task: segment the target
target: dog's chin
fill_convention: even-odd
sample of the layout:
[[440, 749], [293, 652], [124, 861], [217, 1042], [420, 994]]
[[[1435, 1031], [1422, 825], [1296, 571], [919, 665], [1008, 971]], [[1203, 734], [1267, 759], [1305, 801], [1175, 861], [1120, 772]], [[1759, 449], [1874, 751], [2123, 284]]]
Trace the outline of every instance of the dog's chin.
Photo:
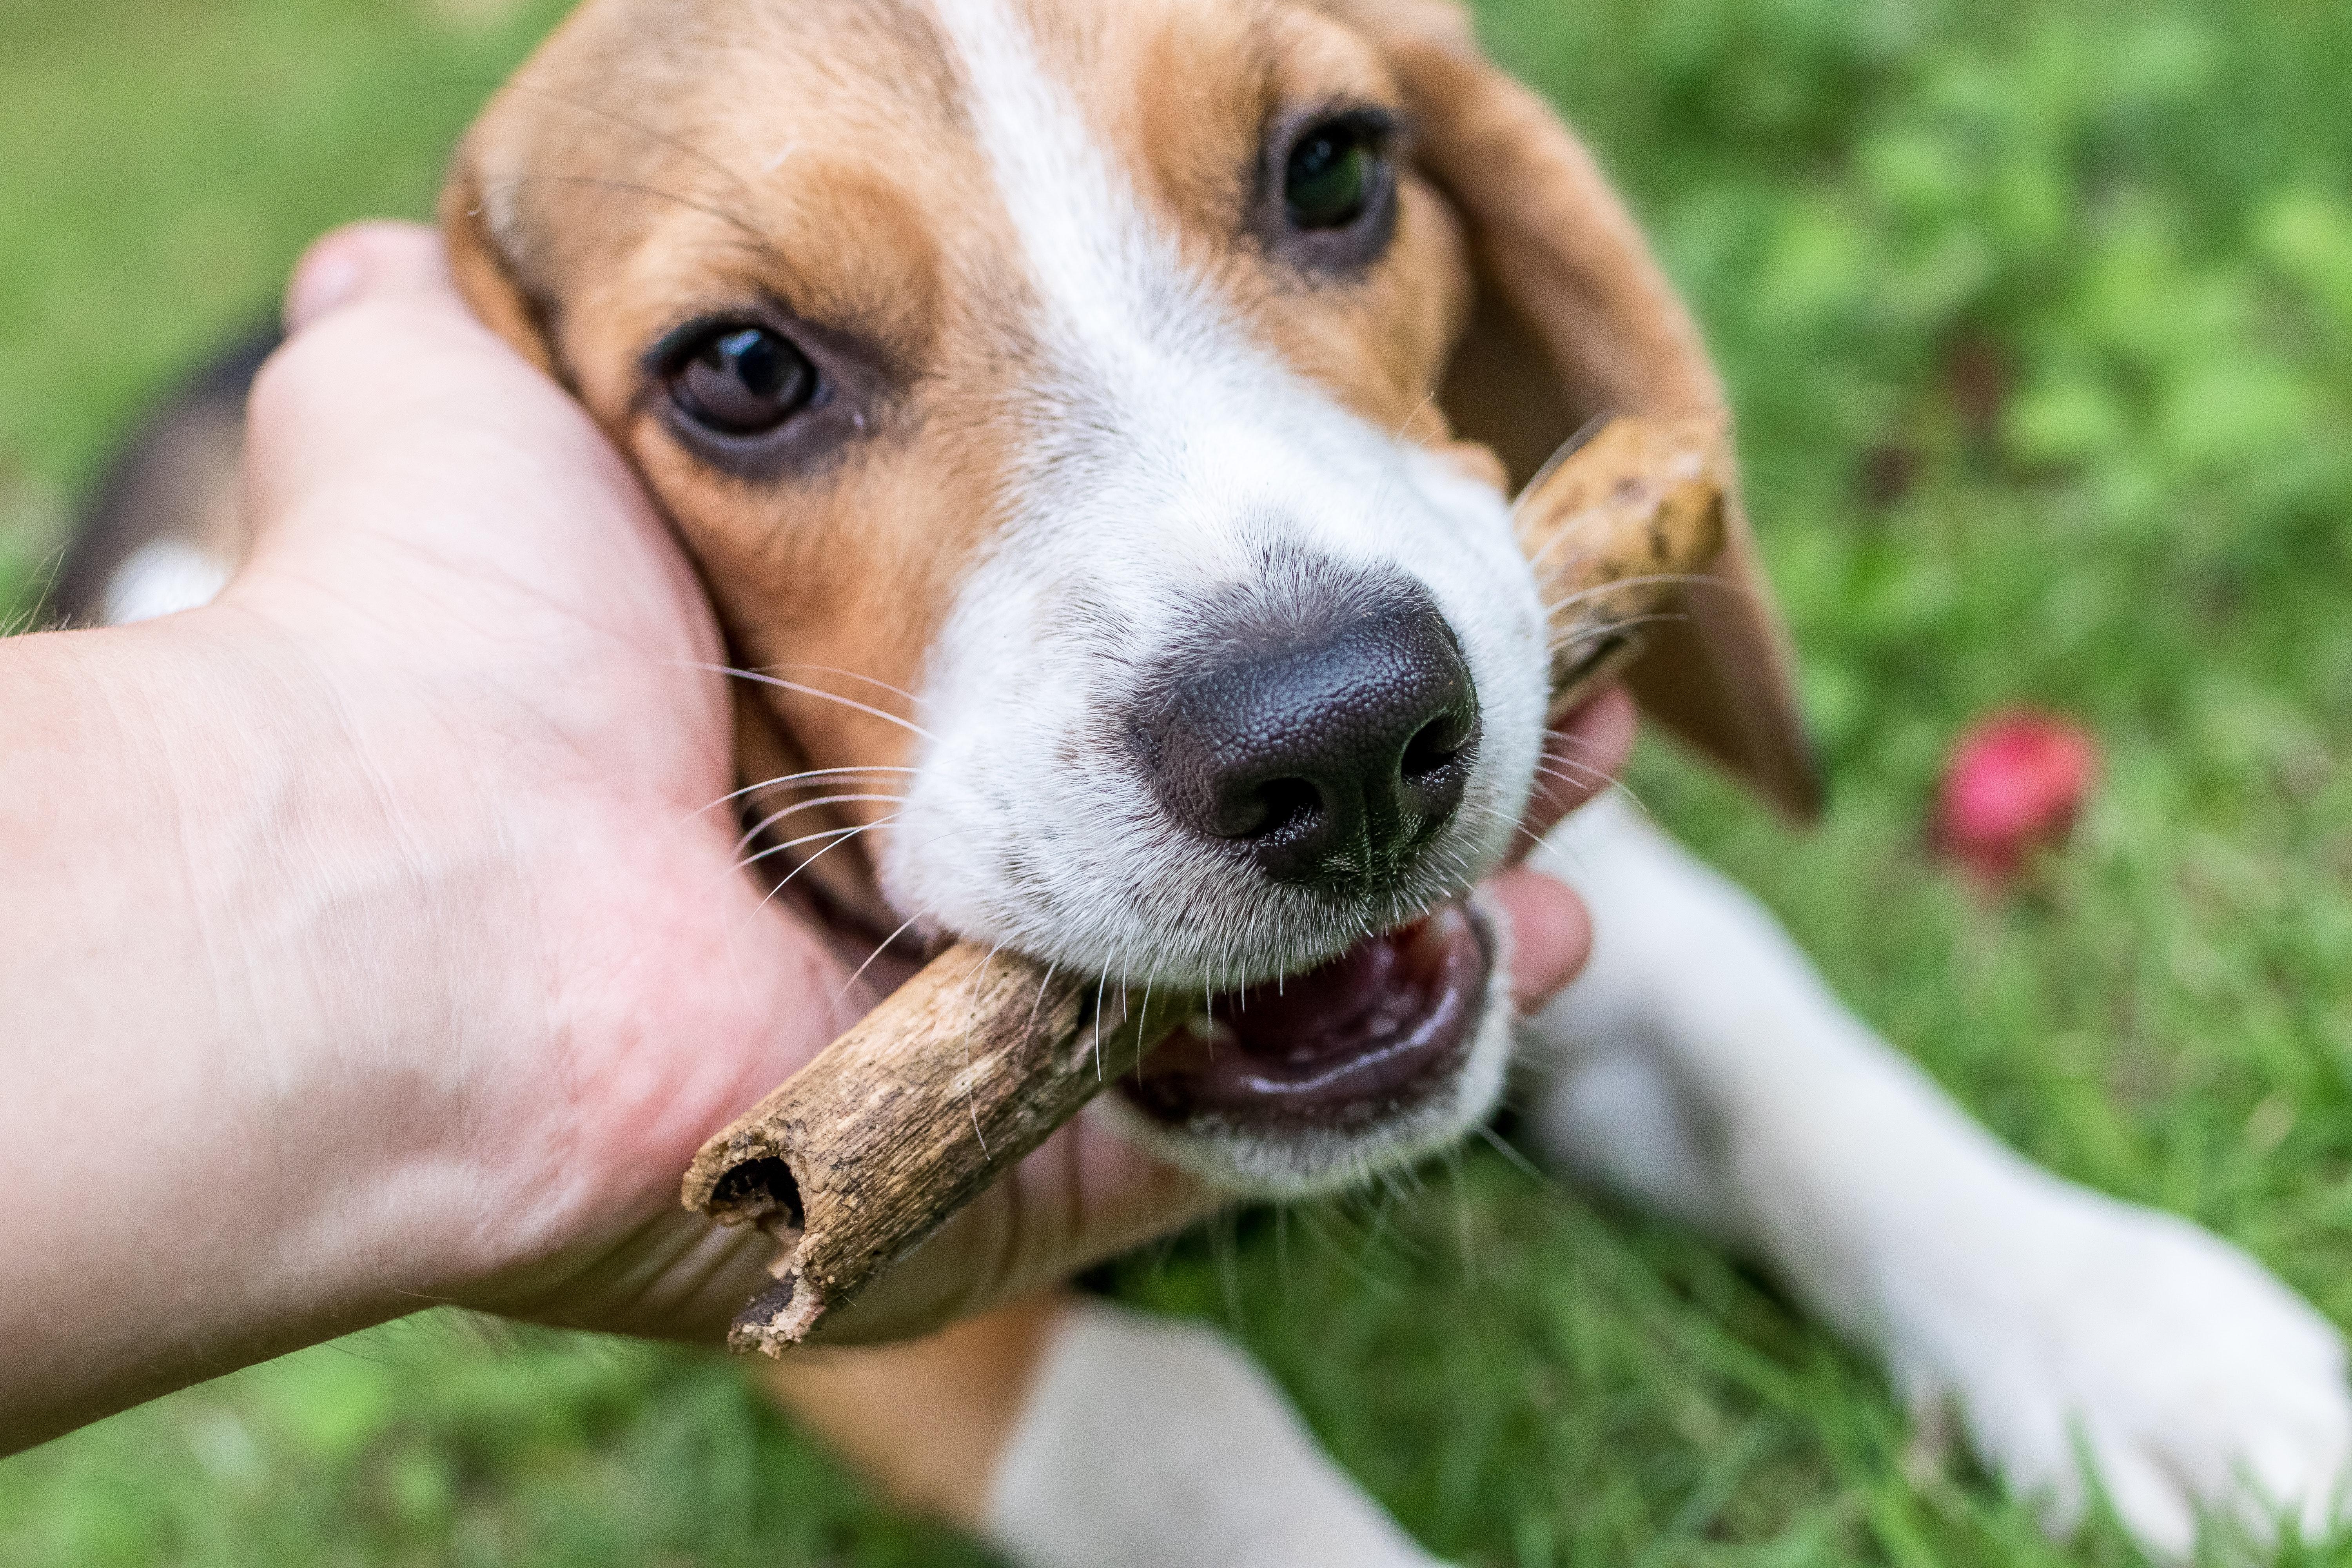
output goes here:
[[1127, 1132], [1164, 1157], [1231, 1191], [1272, 1197], [1303, 1196], [1341, 1188], [1449, 1145], [1490, 1113], [1503, 1089], [1511, 1042], [1506, 922], [1485, 904], [1454, 900], [1391, 932], [1369, 938], [1312, 971], [1213, 997], [1103, 1103]]

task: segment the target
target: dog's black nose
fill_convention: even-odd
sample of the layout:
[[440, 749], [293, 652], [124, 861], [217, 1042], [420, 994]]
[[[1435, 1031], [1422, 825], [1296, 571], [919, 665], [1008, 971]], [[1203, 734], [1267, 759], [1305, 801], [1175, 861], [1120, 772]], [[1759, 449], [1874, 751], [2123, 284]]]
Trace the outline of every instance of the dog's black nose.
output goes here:
[[1244, 637], [1218, 649], [1183, 674], [1138, 727], [1159, 797], [1179, 822], [1206, 836], [1244, 846], [1268, 874], [1281, 881], [1354, 890], [1394, 882], [1412, 854], [1451, 817], [1462, 800], [1479, 736], [1479, 710], [1471, 674], [1454, 637], [1436, 605], [1417, 589], [1390, 595], [1313, 634]]

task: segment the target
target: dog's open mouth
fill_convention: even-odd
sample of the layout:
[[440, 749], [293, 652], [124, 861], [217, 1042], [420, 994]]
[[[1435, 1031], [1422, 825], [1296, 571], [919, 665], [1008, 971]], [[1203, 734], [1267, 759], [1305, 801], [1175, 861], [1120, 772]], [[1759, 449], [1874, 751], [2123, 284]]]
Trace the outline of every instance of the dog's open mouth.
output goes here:
[[1444, 904], [1412, 924], [1367, 940], [1311, 972], [1214, 996], [1120, 1085], [1129, 1101], [1156, 1122], [1173, 1128], [1206, 1123], [1264, 1130], [1287, 1126], [1341, 1131], [1377, 1122], [1419, 1104], [1453, 1079], [1478, 1034], [1490, 987], [1495, 945], [1486, 924], [1466, 904]]

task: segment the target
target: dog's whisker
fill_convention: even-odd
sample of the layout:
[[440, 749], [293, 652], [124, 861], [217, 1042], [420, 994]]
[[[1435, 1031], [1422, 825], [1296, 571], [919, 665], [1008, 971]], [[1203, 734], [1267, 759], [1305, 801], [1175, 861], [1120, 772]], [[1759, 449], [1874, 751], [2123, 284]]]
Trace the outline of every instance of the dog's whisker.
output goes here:
[[898, 819], [895, 816], [857, 826], [815, 835], [765, 851], [754, 860], [821, 838], [830, 837], [834, 840], [796, 866], [772, 888], [753, 910], [754, 916], [784, 890], [793, 879], [834, 849], [861, 835], [887, 826]]
[[[976, 1140], [984, 1155], [988, 1150], [977, 1114], [976, 1086], [971, 1075], [971, 1042], [979, 1019], [979, 1009], [975, 1001], [968, 1010], [967, 1024], [961, 1042], [968, 1114], [971, 1118]], [[967, 992], [969, 995], [970, 983], [1001, 953], [1003, 944], [999, 942], [976, 964], [967, 977]]]
[[907, 804], [905, 795], [869, 794], [853, 794], [824, 796], [793, 805], [776, 811], [747, 829], [735, 844], [735, 851], [740, 853], [768, 830], [791, 816], [801, 813], [845, 804], [877, 803], [903, 805]]
[[1574, 775], [1562, 774], [1538, 763], [1536, 772], [1574, 788], [1613, 790], [1622, 795], [1645, 815], [1649, 814], [1646, 806], [1630, 787], [1621, 779], [1604, 770], [1593, 768], [1564, 757], [1553, 756], [1549, 760], [1577, 771]]
[[1517, 1170], [1546, 1188], [1556, 1190], [1559, 1184], [1550, 1174], [1530, 1162], [1524, 1153], [1486, 1122], [1481, 1121], [1475, 1130], [1482, 1139]]
[[1569, 787], [1585, 790], [1589, 796], [1605, 790], [1621, 794], [1645, 815], [1651, 815], [1646, 805], [1630, 786], [1622, 780], [1601, 770], [1584, 769], [1585, 777], [1577, 777], [1541, 770], [1546, 775]]
[[819, 689], [754, 671], [696, 661], [686, 661], [683, 666], [713, 674], [749, 680], [830, 702], [879, 719], [906, 730], [927, 741], [937, 741], [930, 731], [907, 720], [866, 703]]
[[1049, 961], [1045, 966], [1033, 1004], [1029, 1032], [1034, 1033], [1037, 1017], [1042, 1007], [1042, 1003], [1057, 966]]
[[1102, 1081], [1104, 1077], [1101, 1039], [1103, 1013], [1111, 965], [1107, 962], [1098, 983], [1097, 1002], [1094, 1015], [1093, 1050], [1097, 1080]]
[[[1465, 808], [1474, 809], [1490, 819], [1507, 823], [1514, 832], [1528, 837], [1533, 842], [1540, 843], [1542, 839], [1517, 818], [1497, 807], [1477, 803], [1465, 803]], [[1458, 883], [1468, 879], [1471, 868], [1465, 858], [1466, 852], [1457, 849], [1449, 862], [1452, 881]]]
[[1610, 787], [1617, 793], [1621, 794], [1638, 810], [1644, 816], [1652, 815], [1644, 801], [1623, 780], [1612, 778]]
[[1404, 431], [1422, 412], [1436, 401], [1437, 392], [1433, 387], [1408, 414], [1400, 423], [1391, 437], [1391, 441], [1402, 439]]
[[514, 93], [552, 102], [628, 130], [704, 165], [735, 185], [746, 197], [753, 194], [750, 183], [740, 174], [692, 143], [593, 101], [512, 78], [500, 81], [485, 79], [446, 78], [425, 84], [430, 86], [455, 86], [493, 89], [499, 94]]
[[912, 774], [919, 771], [913, 768], [876, 766], [868, 768], [840, 767], [808, 770], [748, 784], [719, 797], [680, 820], [680, 826], [714, 810], [764, 790], [785, 788], [814, 779], [832, 777], [854, 778], [861, 775], [891, 773]]
[[1709, 574], [1653, 574], [1613, 579], [1607, 583], [1578, 591], [1545, 606], [1545, 616], [1549, 618], [1580, 603], [1629, 587], [1646, 585], [1707, 585], [1729, 589], [1735, 586], [1723, 577]]
[[930, 706], [928, 700], [901, 688], [860, 672], [827, 666], [801, 663], [778, 663], [764, 667], [768, 670], [794, 669], [815, 673], [831, 674], [863, 682], [906, 700], [918, 708]]
[[1510, 517], [1515, 525], [1529, 498], [1537, 494], [1558, 469], [1592, 439], [1621, 410], [1612, 405], [1594, 414], [1543, 463], [1521, 489], [1511, 509]]
[[898, 940], [919, 920], [920, 916], [910, 916], [908, 920], [881, 941], [836, 993], [829, 1005], [836, 1006], [846, 997], [867, 971]]
[[1547, 652], [1555, 653], [1590, 642], [1618, 635], [1630, 628], [1651, 625], [1686, 622], [1689, 616], [1670, 613], [1656, 613], [1579, 629], [1548, 645]]
[[801, 837], [761, 850], [738, 861], [732, 869], [738, 873], [776, 855], [785, 853], [800, 846], [829, 838], [861, 834], [897, 818], [882, 818], [874, 823], [847, 827], [830, 829]]
[[661, 189], [616, 179], [580, 174], [541, 174], [516, 175], [482, 186], [477, 199], [484, 204], [498, 196], [535, 184], [554, 184], [596, 188], [666, 201], [714, 218], [740, 231], [763, 249], [773, 251], [771, 237], [735, 214], [708, 203]]

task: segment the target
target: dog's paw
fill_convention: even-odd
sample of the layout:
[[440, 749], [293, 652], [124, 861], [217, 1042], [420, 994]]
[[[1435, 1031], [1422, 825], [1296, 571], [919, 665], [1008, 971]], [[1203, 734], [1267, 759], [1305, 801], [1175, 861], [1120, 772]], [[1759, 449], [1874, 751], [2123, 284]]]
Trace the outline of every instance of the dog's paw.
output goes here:
[[1897, 1258], [1882, 1256], [1881, 1300], [1892, 1370], [1917, 1411], [1957, 1408], [1979, 1454], [2018, 1496], [2038, 1499], [2053, 1533], [2071, 1533], [2100, 1489], [2120, 1521], [2158, 1558], [2179, 1562], [2193, 1553], [2202, 1521], [2257, 1546], [2274, 1541], [2284, 1522], [2317, 1542], [2345, 1523], [2352, 1425], [2344, 1341], [2333, 1325], [2238, 1248], [2175, 1216], [2115, 1201], [2036, 1173], [2020, 1173], [2002, 1201], [1983, 1205], [1946, 1235], [1912, 1237]]

